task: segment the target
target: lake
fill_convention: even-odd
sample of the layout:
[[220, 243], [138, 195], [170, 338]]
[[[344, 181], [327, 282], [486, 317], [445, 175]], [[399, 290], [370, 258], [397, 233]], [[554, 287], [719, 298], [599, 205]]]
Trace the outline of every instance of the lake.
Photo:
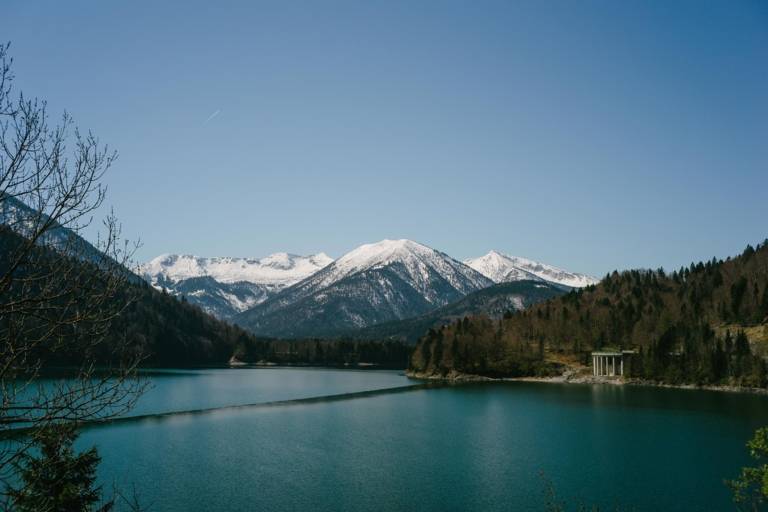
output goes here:
[[[103, 458], [98, 475], [105, 485], [136, 486], [143, 504], [159, 511], [220, 510], [422, 510], [426, 511], [469, 510], [495, 511], [544, 510], [546, 482], [550, 482], [561, 499], [636, 510], [693, 511], [734, 510], [722, 479], [733, 477], [748, 460], [744, 444], [758, 426], [768, 425], [768, 397], [728, 393], [626, 386], [523, 383], [472, 384], [395, 392], [380, 391], [419, 383], [397, 372], [282, 368], [160, 371], [149, 374], [154, 387], [141, 399], [136, 414], [284, 401], [278, 406], [257, 406], [144, 419], [87, 428], [78, 443], [80, 449], [96, 444]], [[340, 394], [379, 390], [350, 400], [337, 400]], [[300, 399], [330, 395], [337, 398], [307, 402]]]

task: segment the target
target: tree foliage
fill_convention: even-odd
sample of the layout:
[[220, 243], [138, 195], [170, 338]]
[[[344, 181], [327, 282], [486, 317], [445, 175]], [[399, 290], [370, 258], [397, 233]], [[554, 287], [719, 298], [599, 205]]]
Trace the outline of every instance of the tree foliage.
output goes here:
[[768, 427], [764, 427], [757, 430], [751, 440], [747, 444], [750, 455], [755, 461], [755, 466], [743, 468], [740, 475], [737, 479], [727, 482], [733, 491], [734, 501], [740, 506], [747, 506], [752, 511], [764, 510], [768, 505]]
[[[108, 342], [112, 322], [133, 299], [125, 290], [133, 275], [125, 269], [130, 263], [133, 247], [122, 240], [119, 225], [113, 215], [106, 216], [98, 240], [92, 245], [79, 236], [103, 206], [106, 192], [102, 181], [117, 155], [95, 137], [76, 128], [71, 116], [65, 112], [58, 123], [51, 122], [45, 102], [13, 90], [14, 75], [7, 45], [0, 45], [0, 224], [4, 224], [0, 257], [0, 386], [3, 395], [0, 405], [0, 435], [19, 426], [42, 431], [53, 423], [111, 416], [130, 406], [142, 387], [133, 377], [141, 355], [120, 340]], [[75, 352], [79, 358], [66, 383], [51, 384], [40, 374], [46, 366]], [[0, 445], [0, 478], [7, 478], [13, 462], [25, 453], [26, 443], [4, 440]], [[104, 368], [97, 373], [95, 355], [100, 352]]]

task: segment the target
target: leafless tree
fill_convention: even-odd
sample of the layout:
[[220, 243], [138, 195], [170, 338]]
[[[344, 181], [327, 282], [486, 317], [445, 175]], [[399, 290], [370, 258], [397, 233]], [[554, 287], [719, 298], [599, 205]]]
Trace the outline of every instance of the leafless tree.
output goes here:
[[[12, 476], [13, 461], [28, 448], [25, 436], [13, 435], [19, 429], [36, 430], [57, 422], [78, 422], [113, 417], [131, 408], [144, 386], [135, 373], [141, 352], [121, 341], [109, 330], [113, 319], [133, 300], [128, 283], [136, 277], [128, 270], [135, 247], [121, 240], [120, 227], [112, 213], [105, 218], [99, 239], [92, 245], [80, 237], [103, 205], [106, 191], [102, 178], [117, 156], [90, 133], [81, 133], [66, 112], [59, 123], [50, 124], [45, 102], [14, 92], [12, 64], [7, 45], [0, 45], [0, 386], [3, 398], [0, 407], [0, 481], [5, 482]], [[50, 374], [51, 367], [67, 367], [67, 373], [57, 377]]]

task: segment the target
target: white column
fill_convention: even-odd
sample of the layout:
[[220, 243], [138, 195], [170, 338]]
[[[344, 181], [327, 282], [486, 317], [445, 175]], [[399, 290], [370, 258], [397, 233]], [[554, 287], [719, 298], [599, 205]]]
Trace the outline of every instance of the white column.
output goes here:
[[592, 358], [593, 360], [593, 376], [595, 376], [597, 375], [596, 362], [596, 358], [593, 354]]
[[623, 377], [623, 355], [620, 361], [620, 373]]
[[611, 375], [614, 376], [616, 375], [616, 369], [615, 360], [615, 356], [611, 356], [611, 364], [612, 366], [611, 371]]

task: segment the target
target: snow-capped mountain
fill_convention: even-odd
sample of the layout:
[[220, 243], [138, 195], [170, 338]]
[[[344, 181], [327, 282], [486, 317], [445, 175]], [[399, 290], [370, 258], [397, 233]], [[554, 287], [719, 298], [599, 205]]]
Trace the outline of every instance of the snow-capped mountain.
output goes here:
[[506, 255], [493, 250], [481, 257], [465, 260], [464, 263], [490, 279], [497, 283], [525, 280], [540, 280], [575, 288], [596, 284], [599, 280], [588, 275], [570, 272], [556, 267], [524, 258]]
[[493, 282], [485, 276], [443, 253], [409, 240], [384, 240], [377, 243], [363, 245], [353, 250], [306, 279], [286, 289], [257, 306], [235, 317], [237, 323], [259, 334], [286, 337], [321, 336], [382, 322], [401, 319], [418, 315], [452, 302], [474, 291], [490, 286]]
[[244, 281], [253, 283], [288, 286], [305, 278], [332, 262], [331, 258], [323, 252], [308, 256], [302, 256], [285, 253], [276, 253], [260, 259], [221, 257], [206, 258], [189, 255], [166, 254], [158, 256], [141, 266], [141, 274], [152, 277], [162, 276], [166, 279], [176, 282], [195, 277], [208, 276], [220, 282], [231, 283]]
[[330, 257], [323, 253], [307, 256], [302, 256], [284, 253], [278, 253], [259, 259], [222, 257], [206, 258], [189, 255], [166, 254], [156, 257], [140, 267], [141, 276], [157, 288], [164, 288], [171, 294], [182, 295], [208, 312], [220, 318], [229, 318], [264, 301], [281, 290], [313, 274], [333, 261]]
[[584, 286], [594, 283], [595, 279], [522, 258], [507, 256], [494, 251], [483, 257], [460, 262], [441, 252], [410, 240], [385, 240], [360, 246], [335, 261], [323, 253], [307, 256], [278, 253], [259, 259], [222, 257], [205, 258], [188, 255], [164, 254], [139, 267], [141, 276], [158, 289], [164, 288], [173, 295], [182, 296], [217, 317], [232, 320], [258, 334], [283, 337], [326, 336], [372, 325], [422, 315], [497, 283], [526, 280], [547, 282], [570, 287]]

